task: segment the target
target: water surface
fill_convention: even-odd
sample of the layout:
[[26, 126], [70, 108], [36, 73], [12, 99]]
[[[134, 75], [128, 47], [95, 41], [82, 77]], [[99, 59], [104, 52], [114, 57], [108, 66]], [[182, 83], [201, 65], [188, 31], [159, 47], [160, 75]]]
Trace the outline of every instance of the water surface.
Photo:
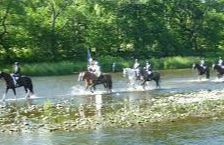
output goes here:
[[[208, 120], [189, 120], [174, 122], [169, 122], [164, 124], [160, 123], [156, 123], [152, 124], [147, 127], [131, 128], [106, 128], [108, 129], [99, 128], [95, 130], [85, 130], [73, 132], [48, 132], [44, 131], [28, 132], [14, 133], [10, 134], [6, 133], [0, 133], [0, 144], [7, 145], [53, 145], [91, 144], [102, 145], [106, 144], [110, 145], [123, 144], [139, 145], [158, 144], [222, 144], [224, 141], [224, 120]], [[43, 104], [47, 99], [55, 103], [62, 102], [67, 100], [76, 105], [85, 104], [100, 103], [100, 105], [111, 105], [122, 102], [125, 99], [130, 101], [145, 100], [152, 98], [157, 99], [178, 93], [195, 92], [202, 90], [223, 90], [223, 83], [216, 80], [215, 73], [212, 74], [212, 78], [209, 80], [203, 80], [199, 81], [195, 71], [187, 69], [188, 70], [172, 70], [160, 71], [162, 76], [160, 89], [156, 89], [154, 81], [149, 83], [147, 91], [138, 90], [138, 89], [129, 88], [127, 82], [127, 78], [123, 78], [121, 73], [113, 73], [113, 94], [104, 94], [100, 100], [93, 93], [84, 91], [84, 82], [77, 82], [77, 75], [42, 77], [32, 77], [36, 97], [41, 97], [33, 101], [34, 104]], [[19, 87], [17, 97], [20, 98], [24, 98], [24, 90]], [[97, 90], [96, 94], [105, 92], [103, 86], [97, 86]], [[0, 93], [4, 94], [4, 82], [0, 81]], [[10, 91], [6, 99], [11, 99], [15, 97]]]

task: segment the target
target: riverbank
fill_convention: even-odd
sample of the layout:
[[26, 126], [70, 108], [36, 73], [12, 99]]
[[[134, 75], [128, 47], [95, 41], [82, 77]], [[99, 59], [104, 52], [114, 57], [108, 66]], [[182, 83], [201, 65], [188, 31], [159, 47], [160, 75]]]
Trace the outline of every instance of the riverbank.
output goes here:
[[[216, 90], [212, 91], [202, 91], [191, 93], [177, 94], [164, 97], [150, 98], [146, 100], [138, 100], [131, 102], [126, 99], [118, 103], [106, 104], [82, 104], [78, 107], [76, 107], [72, 104], [72, 100], [66, 100], [61, 103], [54, 104], [49, 101], [45, 102], [44, 105], [36, 105], [20, 106], [17, 104], [13, 103], [5, 107], [1, 107], [0, 110], [1, 114], [0, 121], [1, 132], [11, 133], [14, 132], [46, 131], [71, 131], [87, 129], [108, 128], [118, 128], [141, 127], [149, 125], [152, 123], [157, 123], [172, 122], [180, 120], [197, 119], [223, 119], [224, 109], [224, 90]], [[99, 95], [94, 97], [100, 97]]]
[[[87, 62], [77, 61], [62, 61], [60, 62], [53, 62], [35, 63], [29, 64], [31, 63], [27, 63], [19, 62], [21, 63], [22, 73], [23, 74], [31, 76], [40, 76], [61, 75], [67, 75], [86, 70]], [[193, 63], [198, 63], [200, 58], [196, 57], [183, 57], [178, 56], [174, 57], [167, 57], [158, 59], [154, 58], [148, 60], [152, 65], [153, 69], [161, 70], [164, 69], [176, 69], [191, 68]], [[133, 62], [134, 60], [119, 58], [120, 57], [112, 57], [109, 56], [105, 57], [100, 57], [98, 60], [100, 63], [101, 68], [103, 72], [112, 72], [112, 65], [114, 61], [116, 64], [115, 71], [117, 72], [121, 72], [123, 68], [127, 67], [131, 67], [133, 66]], [[9, 73], [12, 71], [12, 66], [9, 64], [1, 64], [0, 66], [0, 70], [5, 71]], [[205, 60], [211, 65], [215, 62], [217, 58], [209, 58]], [[145, 60], [139, 60], [139, 61], [143, 67], [145, 64]]]

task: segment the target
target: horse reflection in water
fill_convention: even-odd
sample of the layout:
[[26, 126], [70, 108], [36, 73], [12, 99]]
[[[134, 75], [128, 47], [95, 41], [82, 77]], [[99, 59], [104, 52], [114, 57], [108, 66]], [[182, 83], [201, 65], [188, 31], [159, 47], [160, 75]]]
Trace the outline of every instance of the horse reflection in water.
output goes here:
[[193, 64], [192, 68], [195, 69], [197, 69], [199, 77], [200, 80], [202, 75], [206, 75], [206, 78], [209, 79], [210, 77], [210, 71], [208, 66], [204, 67], [206, 68], [203, 67], [199, 64]]
[[85, 88], [87, 91], [88, 87], [92, 93], [93, 92], [96, 90], [96, 85], [103, 84], [105, 88], [106, 88], [108, 93], [112, 93], [112, 76], [109, 74], [104, 73], [102, 74], [103, 76], [102, 78], [98, 80], [96, 75], [87, 71], [85, 72], [81, 72], [78, 77], [78, 81], [85, 81], [85, 87], [87, 88]]

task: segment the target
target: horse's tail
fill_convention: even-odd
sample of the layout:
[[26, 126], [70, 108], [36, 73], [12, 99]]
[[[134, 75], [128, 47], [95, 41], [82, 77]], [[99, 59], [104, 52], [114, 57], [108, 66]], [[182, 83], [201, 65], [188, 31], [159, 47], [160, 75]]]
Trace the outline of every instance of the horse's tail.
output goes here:
[[157, 87], [160, 87], [161, 80], [161, 76], [159, 72], [158, 73], [158, 78]]
[[30, 93], [34, 94], [33, 88], [33, 84], [31, 78], [30, 78], [26, 76], [22, 76], [21, 79], [22, 82], [21, 82], [25, 88], [29, 90], [30, 92]]
[[30, 91], [33, 95], [34, 94], [32, 81], [30, 78]]
[[108, 81], [108, 87], [111, 91], [112, 87], [112, 77], [110, 75], [110, 79]]
[[159, 72], [153, 72], [154, 74], [154, 79], [156, 83], [156, 87], [160, 87], [161, 77]]
[[112, 76], [109, 74], [104, 74], [105, 80], [106, 83], [109, 90], [111, 91], [112, 89]]
[[27, 76], [28, 80], [27, 78], [28, 81], [27, 82], [28, 88], [30, 92], [30, 93], [34, 94], [33, 88], [33, 84], [31, 79], [28, 77]]

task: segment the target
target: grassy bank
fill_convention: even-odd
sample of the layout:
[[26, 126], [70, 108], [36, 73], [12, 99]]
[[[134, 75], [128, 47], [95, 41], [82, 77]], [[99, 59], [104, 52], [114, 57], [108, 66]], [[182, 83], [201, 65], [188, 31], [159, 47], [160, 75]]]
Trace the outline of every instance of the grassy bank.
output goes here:
[[[30, 64], [21, 62], [22, 73], [27, 75], [34, 76], [38, 76], [57, 75], [64, 75], [73, 74], [74, 72], [78, 72], [86, 70], [87, 63], [86, 62], [74, 61], [61, 61], [63, 62], [35, 63]], [[178, 56], [174, 57], [167, 57], [158, 59], [154, 58], [153, 58], [149, 60], [152, 65], [153, 69], [174, 69], [191, 68], [192, 64], [195, 63], [199, 62], [199, 58], [197, 57], [183, 57]], [[116, 64], [116, 71], [122, 71], [122, 68], [127, 67], [132, 67], [133, 65], [134, 60], [132, 59], [125, 59], [117, 57], [105, 56], [104, 57], [100, 57], [98, 60], [101, 66], [103, 72], [111, 72], [112, 70], [112, 63], [115, 62]], [[0, 70], [8, 72], [12, 72], [12, 66], [8, 64], [3, 66], [3, 64], [0, 66]], [[218, 59], [216, 58], [208, 58], [206, 61], [210, 64], [214, 63]], [[145, 64], [145, 60], [139, 60], [139, 61], [143, 67]]]

